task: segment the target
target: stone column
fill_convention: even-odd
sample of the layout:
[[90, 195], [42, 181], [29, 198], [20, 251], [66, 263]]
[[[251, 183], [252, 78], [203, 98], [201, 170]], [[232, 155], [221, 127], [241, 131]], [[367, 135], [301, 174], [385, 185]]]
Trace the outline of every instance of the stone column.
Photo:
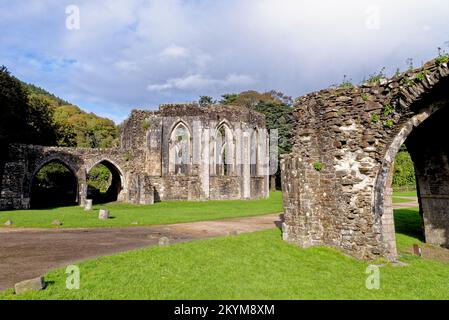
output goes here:
[[250, 162], [250, 137], [249, 132], [245, 130], [243, 133], [243, 138], [242, 159], [242, 163], [243, 189], [243, 198], [246, 199], [250, 199], [251, 195], [251, 185]]
[[198, 150], [201, 152], [200, 175], [201, 185], [203, 193], [203, 200], [209, 199], [210, 195], [210, 145], [211, 141], [210, 136], [210, 129], [206, 126], [202, 129], [201, 142], [201, 150]]
[[383, 243], [386, 245], [387, 253], [386, 255], [389, 260], [395, 260], [397, 256], [396, 240], [395, 233], [394, 214], [392, 198], [393, 194], [393, 190], [392, 186], [394, 173], [394, 163], [389, 170], [389, 174], [384, 191], [384, 212], [381, 218]]
[[269, 157], [269, 139], [268, 130], [264, 129], [260, 131], [259, 142], [261, 147], [259, 149], [258, 165], [260, 172], [260, 174], [264, 176], [264, 197], [268, 198], [270, 191], [270, 180]]

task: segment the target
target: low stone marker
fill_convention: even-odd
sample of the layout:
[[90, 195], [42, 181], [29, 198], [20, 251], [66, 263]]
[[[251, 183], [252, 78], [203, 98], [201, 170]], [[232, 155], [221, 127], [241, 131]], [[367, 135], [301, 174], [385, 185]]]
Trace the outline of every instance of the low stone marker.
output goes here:
[[93, 204], [93, 200], [92, 199], [89, 199], [85, 200], [85, 211], [91, 211], [92, 209]]
[[60, 220], [54, 220], [52, 223], [52, 225], [59, 226], [63, 225], [62, 224]]
[[231, 236], [237, 236], [241, 234], [241, 232], [237, 230], [235, 230], [228, 232], [228, 235]]
[[9, 220], [5, 222], [7, 223], [3, 224], [6, 226], [12, 226], [13, 225], [13, 221]]
[[99, 219], [102, 220], [108, 220], [109, 218], [109, 210], [105, 209], [100, 209], [99, 214]]
[[159, 246], [163, 247], [166, 246], [170, 245], [170, 241], [169, 238], [165, 237], [161, 237], [159, 240]]
[[419, 246], [418, 244], [414, 244], [413, 247], [414, 256], [415, 255], [421, 257], [422, 257], [422, 250]]
[[132, 225], [139, 225], [139, 222], [135, 221], [130, 224]]
[[32, 279], [23, 281], [19, 283], [15, 284], [15, 294], [21, 294], [30, 291], [39, 291], [44, 289], [45, 287], [45, 282], [43, 277], [40, 277]]

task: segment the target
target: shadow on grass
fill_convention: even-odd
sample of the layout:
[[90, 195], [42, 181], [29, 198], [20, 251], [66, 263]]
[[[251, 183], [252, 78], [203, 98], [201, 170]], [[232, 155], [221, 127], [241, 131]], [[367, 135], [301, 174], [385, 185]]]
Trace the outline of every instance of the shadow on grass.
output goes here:
[[396, 233], [398, 233], [413, 237], [423, 242], [425, 241], [423, 230], [423, 220], [418, 210], [402, 209], [398, 209], [400, 210], [395, 210], [394, 219], [395, 217], [395, 223]]

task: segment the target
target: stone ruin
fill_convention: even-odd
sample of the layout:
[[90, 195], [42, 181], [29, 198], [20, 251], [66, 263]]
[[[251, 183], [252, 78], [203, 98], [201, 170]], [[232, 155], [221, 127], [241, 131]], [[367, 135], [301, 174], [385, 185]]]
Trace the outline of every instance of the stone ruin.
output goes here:
[[[425, 238], [428, 243], [449, 247], [449, 145], [446, 121], [449, 117], [449, 67], [442, 58], [427, 63], [421, 68], [409, 71], [389, 79], [383, 79], [357, 87], [322, 90], [297, 99], [295, 106], [295, 132], [293, 152], [281, 160], [283, 199], [284, 204], [283, 239], [303, 247], [330, 245], [360, 259], [372, 260], [383, 256], [394, 261], [397, 256], [392, 199], [392, 186], [394, 159], [403, 144], [407, 146], [415, 166], [420, 208], [423, 217]], [[174, 200], [219, 200], [267, 198], [269, 193], [269, 148], [264, 115], [242, 107], [214, 106], [203, 108], [194, 104], [179, 105], [162, 105], [158, 111], [133, 111], [123, 128], [120, 148], [105, 150], [63, 148], [20, 145], [10, 145], [1, 183], [0, 209], [27, 209], [30, 205], [30, 190], [33, 178], [41, 167], [54, 160], [61, 162], [71, 170], [77, 179], [78, 203], [83, 206], [87, 195], [87, 173], [98, 163], [105, 164], [112, 173], [111, 189], [117, 193], [117, 200], [137, 204], [151, 204], [155, 201]]]
[[420, 210], [424, 223], [425, 238], [428, 243], [448, 247], [449, 243], [449, 135], [447, 121], [449, 117], [449, 67], [442, 58], [427, 63], [420, 69], [412, 70], [389, 79], [381, 79], [372, 84], [368, 83], [359, 87], [330, 89], [310, 94], [298, 99], [295, 106], [295, 134], [293, 151], [281, 160], [284, 207], [283, 239], [303, 247], [320, 246], [325, 245], [335, 247], [356, 258], [370, 260], [382, 257], [394, 260], [397, 256], [392, 200], [392, 181], [395, 156], [404, 142], [411, 155], [416, 171]]
[[11, 144], [8, 148], [8, 154], [1, 179], [0, 209], [30, 209], [31, 187], [35, 176], [44, 165], [55, 161], [61, 163], [71, 171], [76, 178], [77, 201], [81, 207], [85, 205], [87, 197], [87, 175], [93, 167], [100, 163], [108, 167], [112, 175], [111, 185], [108, 191], [113, 193], [118, 201], [136, 204], [152, 204], [156, 201], [179, 200], [200, 201], [215, 200], [257, 199], [269, 197], [269, 185], [268, 136], [266, 130], [265, 117], [261, 114], [243, 107], [215, 105], [201, 108], [198, 104], [162, 105], [158, 111], [146, 111], [134, 110], [122, 129], [120, 147], [112, 149], [92, 149], [49, 147]]

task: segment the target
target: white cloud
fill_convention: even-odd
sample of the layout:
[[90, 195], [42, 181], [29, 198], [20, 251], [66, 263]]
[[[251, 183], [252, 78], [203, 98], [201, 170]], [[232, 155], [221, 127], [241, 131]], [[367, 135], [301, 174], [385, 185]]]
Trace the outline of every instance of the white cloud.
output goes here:
[[171, 59], [185, 58], [189, 56], [189, 50], [183, 47], [173, 44], [163, 50], [159, 55], [160, 57], [165, 58], [173, 58]]
[[114, 66], [118, 69], [125, 72], [132, 72], [138, 70], [138, 66], [136, 62], [132, 61], [121, 60], [114, 63]]
[[[356, 82], [384, 67], [391, 73], [398, 67], [406, 68], [405, 60], [412, 57], [416, 65], [435, 56], [437, 47], [442, 46], [448, 40], [449, 20], [449, 2], [442, 0], [409, 0], [406, 7], [402, 1], [372, 0], [325, 0], [309, 1], [287, 0], [131, 0], [78, 0], [81, 17], [81, 30], [71, 31], [65, 28], [65, 6], [74, 2], [67, 0], [25, 1], [1, 0], [0, 5], [0, 60], [19, 78], [36, 84], [63, 97], [76, 97], [74, 102], [91, 111], [104, 113], [109, 109], [121, 116], [137, 106], [154, 108], [160, 103], [194, 100], [201, 94], [217, 97], [225, 93], [254, 89], [260, 91], [276, 89], [295, 97], [340, 81], [345, 74]], [[366, 9], [372, 6], [379, 7], [379, 30], [366, 29], [367, 14]], [[45, 63], [55, 61], [77, 61], [69, 66]]]
[[222, 79], [218, 79], [209, 77], [199, 74], [193, 74], [185, 77], [177, 78], [170, 79], [164, 83], [160, 84], [151, 84], [146, 88], [150, 91], [182, 90], [192, 90], [196, 91], [203, 90], [209, 90], [212, 88], [220, 89], [224, 89], [236, 86], [240, 86], [251, 85], [256, 82], [254, 78], [248, 75], [233, 74], [229, 74]]

